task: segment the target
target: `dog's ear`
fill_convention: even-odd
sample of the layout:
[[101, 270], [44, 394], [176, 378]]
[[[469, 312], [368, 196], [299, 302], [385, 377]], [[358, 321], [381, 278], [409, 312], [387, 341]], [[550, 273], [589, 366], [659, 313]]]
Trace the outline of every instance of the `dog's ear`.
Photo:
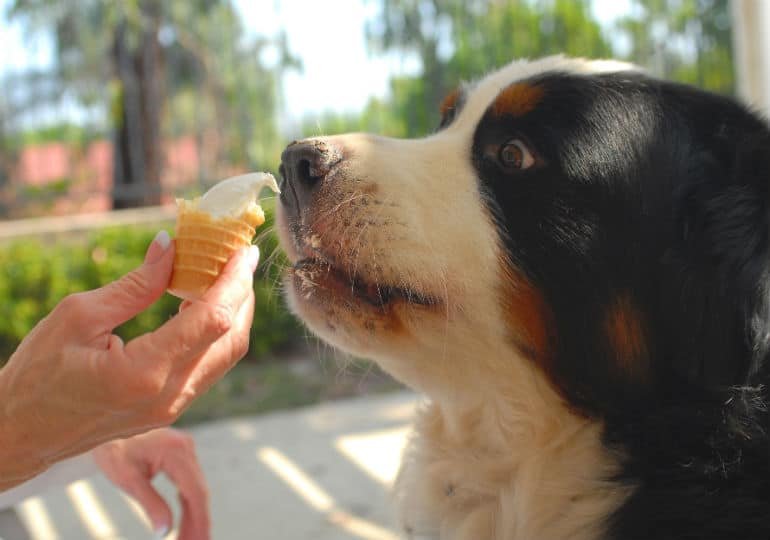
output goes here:
[[757, 368], [755, 363], [761, 361], [758, 352], [768, 350], [765, 341], [769, 323], [765, 300], [768, 263], [768, 182], [770, 178], [770, 141], [764, 132], [751, 140], [742, 137], [732, 141], [720, 139], [718, 147], [701, 152], [691, 160], [692, 168], [680, 188], [675, 209], [680, 246], [673, 258], [675, 273], [666, 302], [680, 302], [679, 309], [671, 309], [682, 317], [685, 324], [672, 322], [677, 331], [685, 334], [670, 337], [678, 342], [677, 353], [672, 363], [676, 370], [691, 382], [708, 387], [720, 387], [744, 383], [749, 373]]
[[[736, 163], [731, 171], [711, 158], [701, 158], [698, 162], [703, 165], [697, 180], [686, 187], [680, 205], [680, 229], [684, 246], [693, 262], [715, 273], [718, 278], [726, 280], [743, 289], [754, 287], [758, 277], [765, 266], [764, 254], [767, 250], [768, 220], [767, 212], [766, 187], [761, 177], [770, 175], [756, 170], [758, 158], [745, 163]], [[761, 159], [768, 165], [767, 160]]]

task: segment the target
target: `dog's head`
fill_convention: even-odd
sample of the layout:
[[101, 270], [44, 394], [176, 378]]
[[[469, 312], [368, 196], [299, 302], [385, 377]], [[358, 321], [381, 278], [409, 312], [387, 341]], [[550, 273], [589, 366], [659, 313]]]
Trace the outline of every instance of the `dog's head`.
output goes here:
[[743, 383], [758, 369], [768, 349], [767, 268], [769, 137], [765, 124], [729, 99], [648, 77], [624, 64], [552, 58], [515, 62], [475, 84], [461, 86], [441, 104], [443, 118], [438, 132], [420, 140], [396, 140], [360, 134], [315, 138], [292, 143], [283, 154], [279, 232], [293, 266], [287, 281], [289, 305], [321, 338], [352, 353], [374, 359], [406, 383], [427, 392], [461, 396], [467, 387], [484, 388], [528, 375], [533, 364], [576, 406], [607, 409], [678, 388], [710, 389]]

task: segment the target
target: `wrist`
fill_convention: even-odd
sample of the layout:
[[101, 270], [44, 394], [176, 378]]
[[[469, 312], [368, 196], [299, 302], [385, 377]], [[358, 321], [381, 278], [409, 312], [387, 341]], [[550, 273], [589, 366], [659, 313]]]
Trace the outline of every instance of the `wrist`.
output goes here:
[[50, 465], [44, 458], [44, 454], [35, 442], [29, 430], [30, 423], [25, 419], [23, 414], [18, 414], [14, 407], [15, 401], [9, 380], [11, 375], [5, 366], [0, 371], [0, 492], [30, 479], [46, 470]]

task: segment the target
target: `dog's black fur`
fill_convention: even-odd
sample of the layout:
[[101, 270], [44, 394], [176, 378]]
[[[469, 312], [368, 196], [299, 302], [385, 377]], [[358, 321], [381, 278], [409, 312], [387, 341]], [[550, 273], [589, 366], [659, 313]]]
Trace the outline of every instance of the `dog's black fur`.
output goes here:
[[[606, 421], [605, 443], [623, 455], [620, 480], [638, 487], [609, 521], [607, 539], [770, 539], [770, 417], [768, 410], [770, 319], [768, 250], [770, 159], [770, 132], [765, 121], [730, 99], [631, 72], [585, 76], [552, 71], [518, 83], [538, 88], [538, 104], [523, 114], [503, 114], [490, 108], [476, 128], [472, 153], [482, 195], [501, 232], [513, 265], [540, 291], [552, 316], [550, 360], [537, 359], [576, 411]], [[607, 308], [620, 297], [639, 339], [632, 359], [619, 359], [602, 328]], [[537, 162], [526, 170], [505, 168], [494, 150], [513, 139], [524, 140]], [[441, 124], [451, 124], [453, 107]]]

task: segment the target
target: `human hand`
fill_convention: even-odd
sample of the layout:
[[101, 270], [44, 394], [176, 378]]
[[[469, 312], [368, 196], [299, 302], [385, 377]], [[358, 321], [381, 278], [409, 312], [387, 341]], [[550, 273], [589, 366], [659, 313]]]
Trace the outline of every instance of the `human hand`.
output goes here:
[[167, 234], [161, 232], [149, 247], [143, 264], [118, 280], [99, 289], [68, 296], [29, 333], [0, 373], [0, 491], [34, 476], [56, 461], [87, 451], [108, 440], [129, 436], [172, 423], [192, 401], [226, 373], [247, 351], [254, 304], [252, 281], [259, 254], [255, 246], [241, 250], [232, 257], [214, 286], [160, 328], [124, 344], [111, 330], [148, 307], [164, 293], [170, 278], [174, 250]]
[[93, 450], [92, 455], [106, 477], [132, 497], [144, 508], [158, 537], [164, 537], [172, 528], [173, 516], [167, 503], [152, 485], [151, 480], [159, 473], [164, 473], [177, 487], [182, 510], [178, 540], [208, 540], [210, 536], [210, 518], [206, 482], [196, 455], [193, 441], [190, 436], [174, 429], [163, 428], [129, 438], [105, 443]]

